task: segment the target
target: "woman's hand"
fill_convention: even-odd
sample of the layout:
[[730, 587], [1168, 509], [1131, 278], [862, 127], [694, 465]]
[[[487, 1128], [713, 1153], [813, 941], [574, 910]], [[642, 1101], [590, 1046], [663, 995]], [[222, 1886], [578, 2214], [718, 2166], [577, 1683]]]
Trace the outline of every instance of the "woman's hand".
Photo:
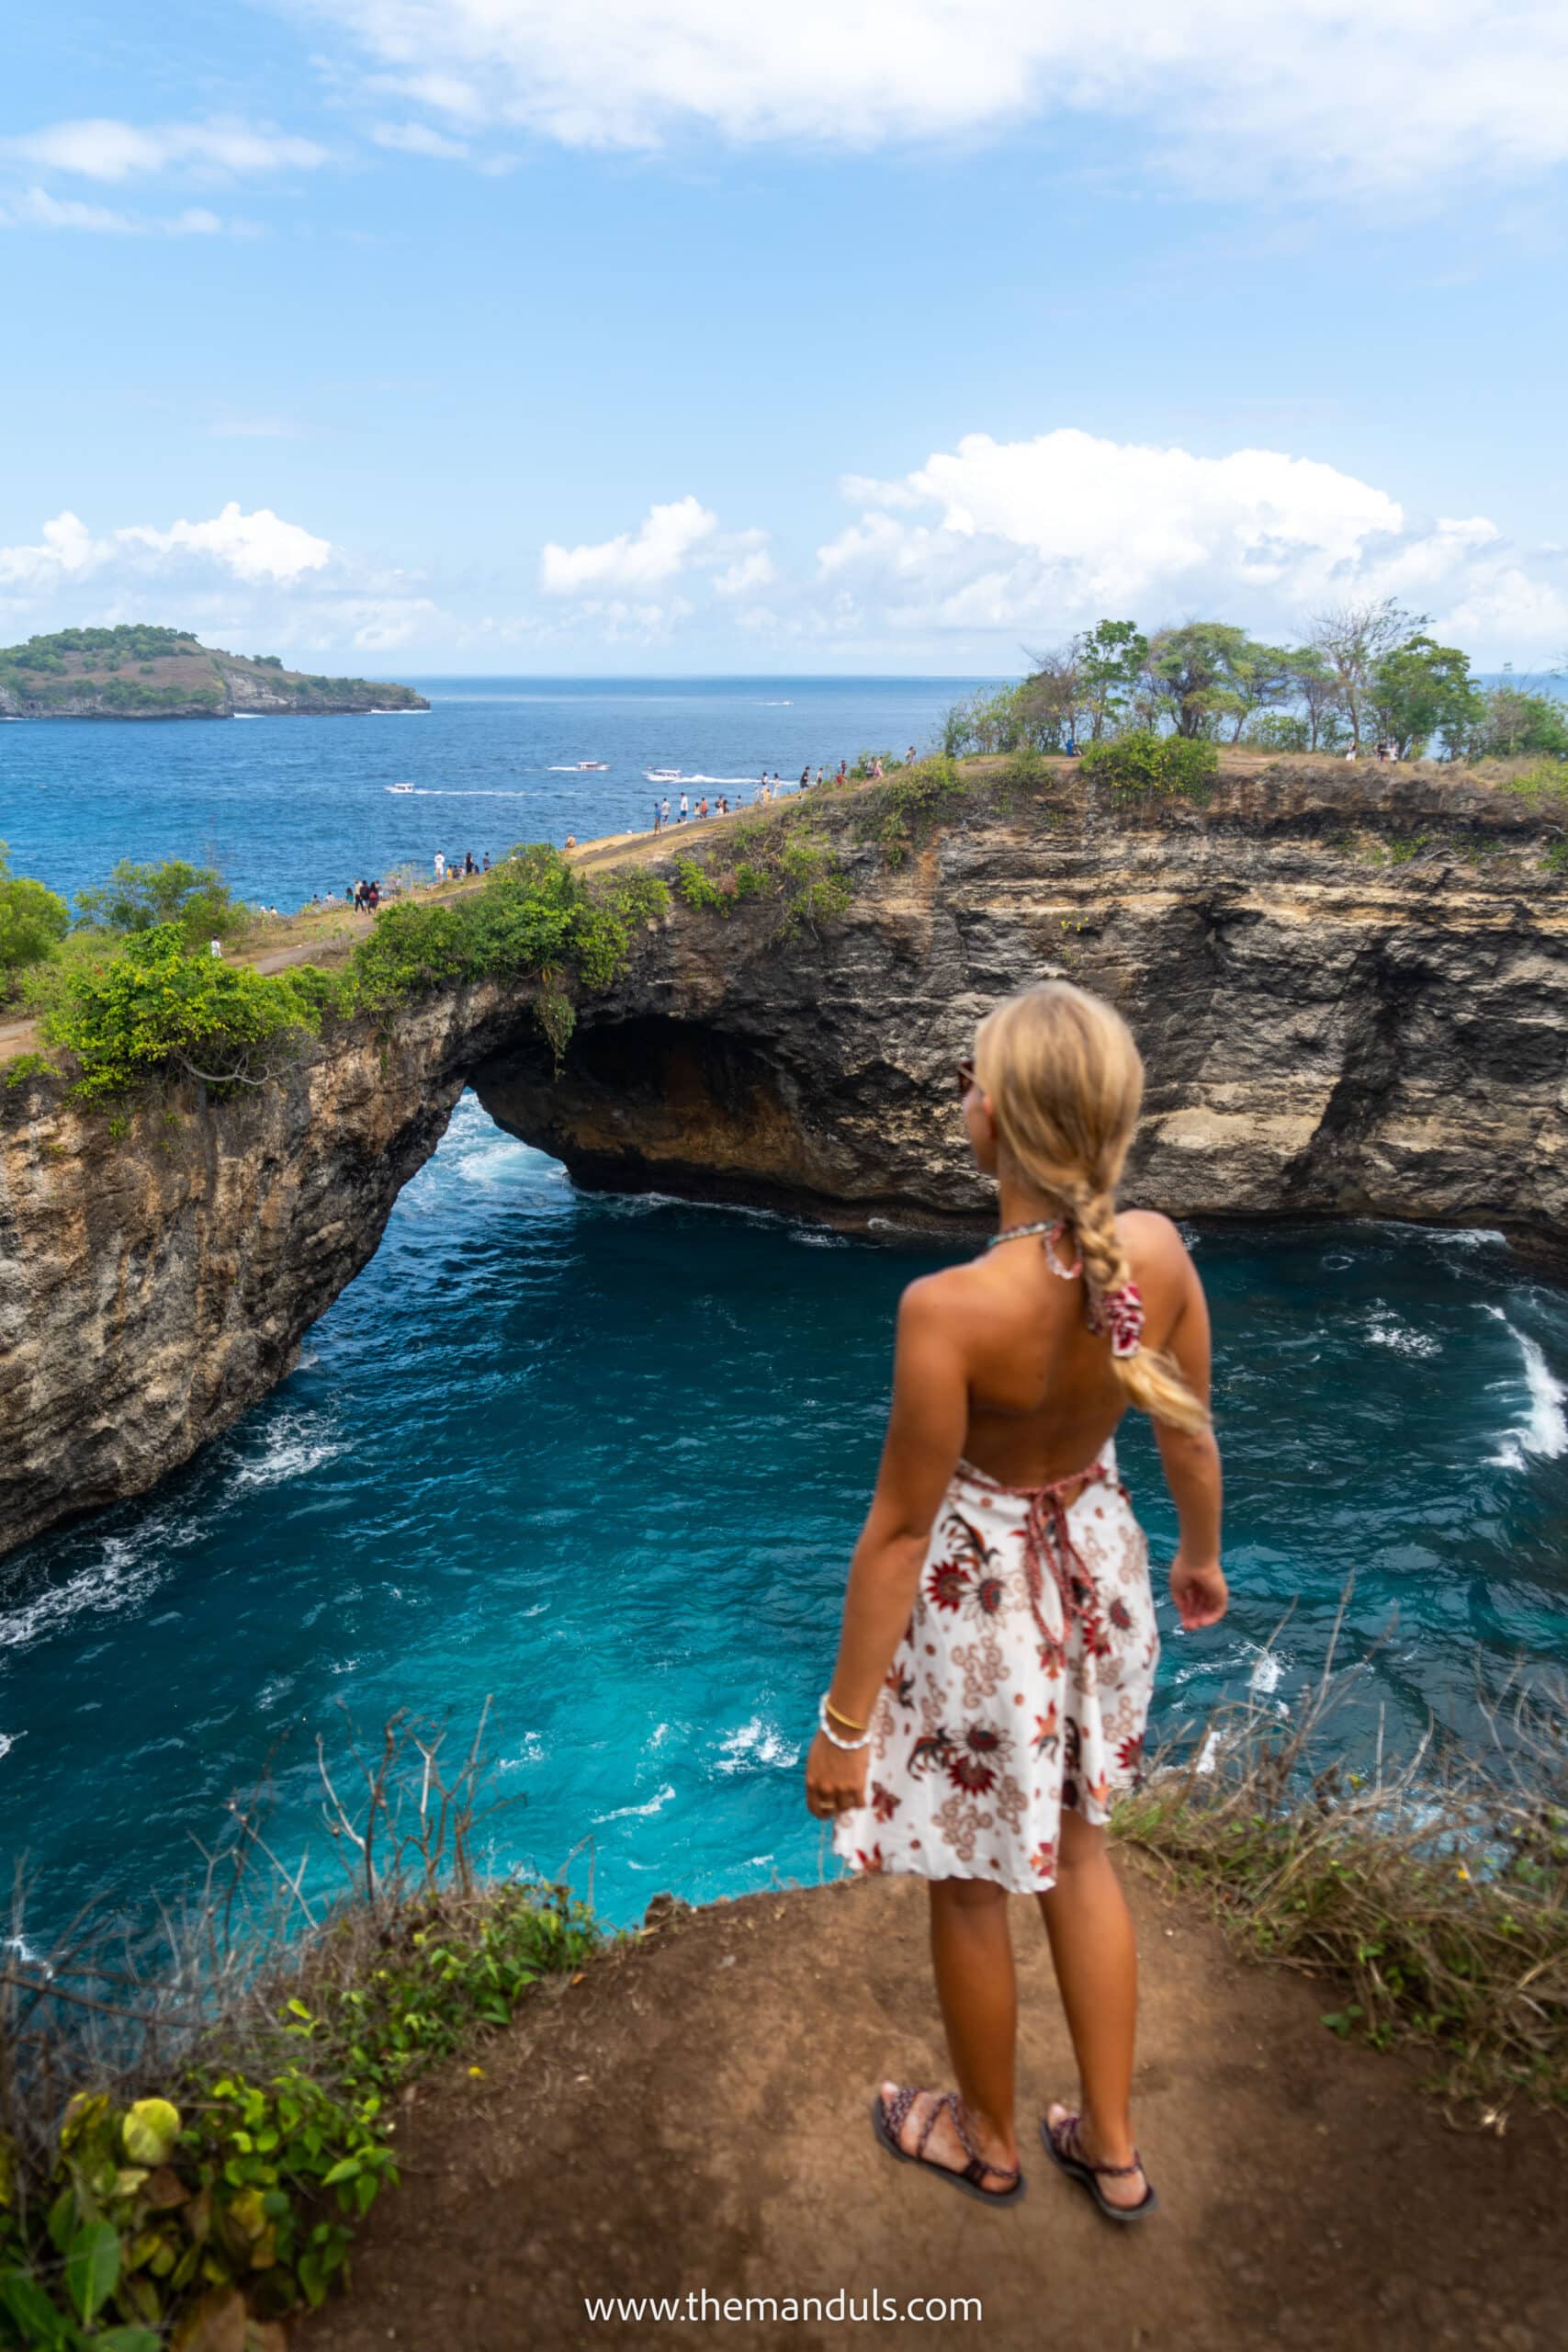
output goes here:
[[847, 1752], [834, 1746], [819, 1729], [813, 1741], [807, 1758], [806, 1785], [807, 1808], [816, 1817], [832, 1819], [838, 1813], [864, 1805], [869, 1747]]
[[1170, 1567], [1169, 1581], [1171, 1596], [1184, 1631], [1199, 1630], [1218, 1623], [1225, 1614], [1229, 1600], [1226, 1580], [1218, 1559], [1190, 1560], [1179, 1549]]

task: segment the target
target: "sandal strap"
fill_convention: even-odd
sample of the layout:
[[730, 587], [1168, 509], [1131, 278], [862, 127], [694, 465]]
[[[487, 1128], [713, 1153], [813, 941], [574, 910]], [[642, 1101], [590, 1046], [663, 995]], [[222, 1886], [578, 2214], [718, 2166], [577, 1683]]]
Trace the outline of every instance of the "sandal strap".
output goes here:
[[944, 2094], [939, 2104], [948, 2108], [956, 2135], [969, 2160], [964, 2177], [978, 2187], [985, 2174], [990, 2173], [1010, 2185], [1020, 2177], [1020, 2167], [1005, 2167], [985, 2158], [975, 2143], [968, 2129], [960, 2096], [956, 2090]]
[[[961, 2177], [978, 2188], [988, 2173], [1010, 2187], [1021, 2177], [1021, 2167], [1004, 2167], [985, 2158], [975, 2143], [967, 2126], [960, 2097], [955, 2089], [931, 2096], [931, 2104], [918, 2135], [914, 2155], [926, 2162], [926, 2147], [938, 2120], [945, 2109], [950, 2116], [957, 2137], [968, 2160]], [[926, 2094], [915, 2086], [900, 2086], [884, 2105], [884, 2114], [895, 2141], [901, 2140], [902, 2130], [916, 2099]]]
[[1084, 2153], [1081, 2139], [1082, 2116], [1073, 2113], [1062, 2118], [1052, 2132], [1061, 2153], [1069, 2155], [1092, 2175], [1108, 2177], [1129, 2177], [1144, 2169], [1140, 2154], [1135, 2147], [1132, 2163], [1121, 2165], [1091, 2162]]

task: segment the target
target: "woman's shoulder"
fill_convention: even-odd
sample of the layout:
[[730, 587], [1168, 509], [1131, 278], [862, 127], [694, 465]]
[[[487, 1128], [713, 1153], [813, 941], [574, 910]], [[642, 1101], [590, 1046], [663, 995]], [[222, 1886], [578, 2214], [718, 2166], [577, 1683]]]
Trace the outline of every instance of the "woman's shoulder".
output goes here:
[[1179, 1283], [1186, 1279], [1190, 1263], [1190, 1253], [1178, 1224], [1162, 1213], [1140, 1208], [1118, 1212], [1117, 1228], [1136, 1278], [1146, 1286], [1152, 1281]]

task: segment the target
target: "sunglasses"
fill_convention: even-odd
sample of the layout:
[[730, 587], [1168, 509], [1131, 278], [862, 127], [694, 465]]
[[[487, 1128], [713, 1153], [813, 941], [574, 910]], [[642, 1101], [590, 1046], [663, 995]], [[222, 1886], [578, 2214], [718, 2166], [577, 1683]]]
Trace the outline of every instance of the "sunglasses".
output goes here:
[[959, 1060], [956, 1066], [956, 1077], [960, 1102], [966, 1100], [968, 1094], [976, 1083], [975, 1064], [972, 1059], [964, 1058]]

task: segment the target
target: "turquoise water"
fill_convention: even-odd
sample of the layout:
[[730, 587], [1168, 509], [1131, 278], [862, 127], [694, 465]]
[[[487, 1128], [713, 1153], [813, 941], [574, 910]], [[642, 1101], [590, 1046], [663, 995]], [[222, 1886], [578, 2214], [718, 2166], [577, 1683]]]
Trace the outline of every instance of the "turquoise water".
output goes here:
[[[610, 1918], [629, 1919], [663, 1886], [696, 1898], [832, 1868], [799, 1802], [798, 1761], [831, 1657], [843, 1574], [875, 1465], [896, 1295], [931, 1251], [850, 1239], [760, 1215], [575, 1193], [555, 1164], [497, 1132], [468, 1096], [436, 1157], [402, 1194], [378, 1256], [309, 1337], [297, 1375], [155, 1494], [45, 1538], [0, 1565], [0, 1851], [30, 1855], [39, 1933], [91, 1896], [177, 1892], [223, 1825], [225, 1802], [271, 1777], [277, 1849], [327, 1874], [312, 1761], [318, 1730], [342, 1753], [340, 1705], [369, 1735], [400, 1705], [468, 1730], [492, 1693], [497, 1792], [513, 1802], [490, 1827], [491, 1859], [555, 1873], [571, 1857]], [[1169, 1728], [1246, 1690], [1292, 1710], [1320, 1668], [1343, 1588], [1355, 1576], [1344, 1650], [1365, 1727], [1382, 1704], [1391, 1741], [1414, 1740], [1430, 1714], [1463, 1738], [1477, 1733], [1477, 1668], [1568, 1662], [1568, 1298], [1523, 1276], [1495, 1238], [1363, 1227], [1195, 1237], [1214, 1305], [1235, 1611], [1222, 1629], [1183, 1637], [1168, 1611], [1157, 1711]], [[469, 682], [444, 689], [427, 718], [177, 726], [57, 724], [0, 728], [0, 828], [22, 865], [74, 888], [113, 862], [217, 844], [237, 888], [281, 903], [409, 855], [639, 821], [647, 764], [738, 775], [928, 738], [962, 682], [732, 681], [663, 685]], [[1163, 1559], [1173, 1533], [1146, 1431], [1130, 1430], [1122, 1457]], [[450, 811], [495, 810], [491, 831], [452, 832]], [[554, 774], [565, 758], [611, 758], [607, 777]], [[387, 795], [396, 775], [418, 776], [424, 797]]]
[[[15, 866], [68, 892], [99, 881], [117, 859], [203, 858], [218, 864], [238, 894], [289, 911], [317, 892], [339, 894], [358, 876], [385, 876], [406, 861], [428, 876], [434, 853], [496, 856], [520, 839], [558, 841], [651, 825], [655, 794], [648, 769], [678, 766], [687, 777], [730, 779], [728, 789], [752, 790], [764, 768], [793, 783], [807, 763], [830, 768], [863, 749], [926, 748], [948, 708], [975, 680], [744, 679], [671, 681], [417, 679], [433, 707], [422, 714], [192, 722], [56, 721], [0, 724], [0, 830]], [[573, 774], [570, 763], [603, 761], [604, 773]]]
[[[756, 1214], [576, 1194], [555, 1162], [501, 1134], [467, 1096], [438, 1154], [401, 1195], [379, 1255], [313, 1331], [297, 1375], [154, 1496], [39, 1542], [7, 1564], [0, 1623], [0, 1772], [8, 1838], [28, 1846], [39, 1877], [34, 1916], [57, 1918], [90, 1893], [181, 1883], [230, 1796], [272, 1772], [277, 1848], [295, 1860], [314, 1832], [314, 1736], [345, 1706], [365, 1732], [404, 1703], [467, 1730], [493, 1692], [498, 1792], [517, 1799], [490, 1827], [493, 1859], [555, 1872], [591, 1838], [600, 1905], [625, 1921], [664, 1886], [697, 1898], [833, 1868], [800, 1805], [798, 1760], [830, 1658], [843, 1573], [876, 1461], [896, 1295], [932, 1253], [854, 1240]], [[1397, 1741], [1427, 1720], [1474, 1732], [1476, 1661], [1568, 1660], [1568, 1429], [1556, 1367], [1568, 1366], [1568, 1302], [1520, 1276], [1493, 1239], [1364, 1227], [1195, 1238], [1215, 1310], [1235, 1611], [1223, 1628], [1184, 1637], [1167, 1606], [1158, 1709], [1168, 1727], [1247, 1687], [1291, 1709], [1319, 1668], [1343, 1584], [1355, 1572], [1346, 1649]], [[1164, 1560], [1173, 1534], [1146, 1432], [1129, 1430], [1122, 1459]]]

